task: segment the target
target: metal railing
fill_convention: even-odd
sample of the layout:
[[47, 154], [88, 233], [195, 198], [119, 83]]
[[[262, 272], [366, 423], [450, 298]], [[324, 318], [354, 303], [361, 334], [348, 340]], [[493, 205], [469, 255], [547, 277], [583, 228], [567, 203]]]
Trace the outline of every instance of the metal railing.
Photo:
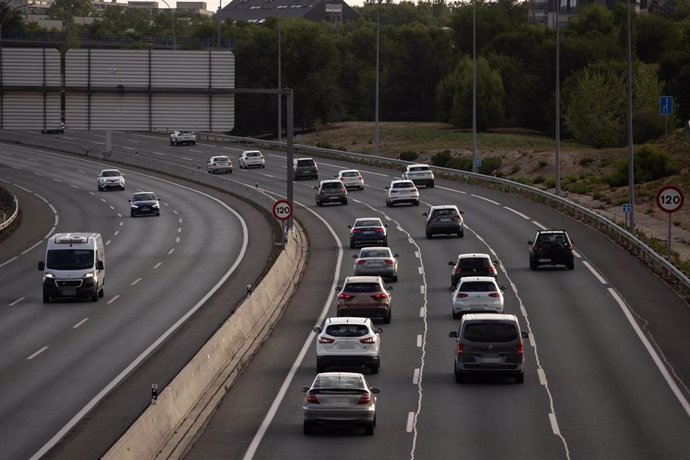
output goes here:
[[[565, 214], [582, 222], [595, 229], [638, 258], [670, 285], [686, 294], [690, 294], [690, 278], [636, 236], [614, 222], [599, 214], [567, 199], [528, 185], [496, 177], [443, 167], [430, 166], [437, 176], [472, 184], [479, 184], [511, 193], [518, 194], [550, 206]], [[326, 157], [383, 167], [403, 167], [414, 162], [304, 145], [294, 143], [294, 155], [305, 154], [322, 157]], [[218, 142], [236, 143], [282, 150], [286, 148], [285, 142], [273, 141], [208, 133], [196, 133], [203, 139]]]
[[12, 224], [17, 217], [19, 208], [17, 199], [14, 194], [2, 187], [0, 187], [0, 203], [2, 203], [2, 220], [0, 223], [0, 231], [4, 230]]

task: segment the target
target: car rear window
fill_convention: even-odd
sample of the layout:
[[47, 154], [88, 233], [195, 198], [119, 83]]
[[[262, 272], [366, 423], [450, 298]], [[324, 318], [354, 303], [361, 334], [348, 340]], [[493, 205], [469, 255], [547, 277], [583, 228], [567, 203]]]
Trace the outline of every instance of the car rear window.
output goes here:
[[518, 332], [515, 323], [504, 321], [506, 322], [471, 322], [465, 325], [462, 337], [466, 340], [476, 342], [510, 342], [518, 339]]
[[298, 167], [299, 166], [307, 167], [312, 166], [315, 164], [313, 160], [298, 160], [297, 163]]
[[453, 216], [457, 214], [457, 213], [458, 212], [453, 209], [437, 209], [439, 210], [434, 210], [432, 213], [432, 217], [442, 217]]
[[413, 183], [411, 182], [399, 182], [393, 184], [393, 188], [396, 189], [407, 188], [411, 188], [415, 187]]
[[319, 375], [315, 380], [313, 386], [314, 389], [359, 389], [361, 390], [365, 389], [361, 377], [353, 376], [345, 376], [341, 374], [333, 374], [329, 375]]
[[387, 257], [390, 255], [388, 251], [384, 250], [363, 250], [362, 252], [361, 250], [360, 258], [381, 257]]
[[355, 227], [381, 227], [382, 225], [380, 221], [376, 220], [364, 220], [360, 221], [356, 221]]
[[359, 173], [354, 171], [349, 171], [351, 172], [343, 172], [341, 175], [344, 177], [355, 177], [359, 176]]
[[337, 189], [341, 188], [341, 184], [338, 180], [338, 182], [326, 182], [321, 184], [322, 188], [329, 189]]
[[421, 167], [414, 167], [410, 168], [410, 171], [417, 172], [422, 172], [430, 170], [431, 169], [427, 166], [423, 166]]
[[488, 292], [497, 291], [497, 287], [494, 283], [481, 281], [467, 281], [461, 283], [459, 290], [461, 292]]
[[360, 324], [342, 324], [340, 325], [331, 325], [327, 327], [325, 332], [329, 335], [335, 337], [361, 337], [366, 335], [370, 332], [366, 325]]
[[261, 153], [259, 152], [248, 152], [247, 155], [249, 157], [254, 157], [261, 156]]
[[378, 283], [362, 282], [354, 282], [350, 283], [347, 283], [344, 287], [343, 291], [355, 293], [359, 293], [380, 292], [381, 288]]
[[488, 259], [484, 258], [463, 258], [459, 260], [459, 267], [462, 269], [485, 269], [490, 267], [490, 263]]

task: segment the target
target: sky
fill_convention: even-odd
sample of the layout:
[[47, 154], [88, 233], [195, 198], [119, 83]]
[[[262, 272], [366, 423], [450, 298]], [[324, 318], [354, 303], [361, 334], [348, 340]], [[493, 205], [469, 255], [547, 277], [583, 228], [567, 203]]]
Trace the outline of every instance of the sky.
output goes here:
[[[211, 11], [216, 11], [218, 6], [218, 0], [198, 0], [201, 1], [206, 1], [207, 9]], [[350, 6], [360, 6], [364, 4], [364, 0], [344, 0]], [[232, 1], [230, 0], [220, 0], [221, 8], [224, 7]], [[170, 6], [174, 8], [176, 4], [176, 0], [166, 0]], [[161, 9], [167, 8], [164, 2], [160, 0], [158, 0]], [[117, 0], [118, 3], [126, 3], [126, 0]], [[190, 1], [197, 1], [195, 0], [187, 0]]]

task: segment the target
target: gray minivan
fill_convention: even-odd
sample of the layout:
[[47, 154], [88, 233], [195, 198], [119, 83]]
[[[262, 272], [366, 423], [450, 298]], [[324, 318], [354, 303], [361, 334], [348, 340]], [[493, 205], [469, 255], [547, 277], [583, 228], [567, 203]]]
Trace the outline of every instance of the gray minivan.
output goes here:
[[516, 383], [524, 383], [524, 348], [523, 339], [528, 337], [528, 332], [521, 332], [517, 316], [510, 314], [488, 313], [464, 314], [458, 330], [449, 333], [449, 337], [456, 338], [456, 344], [454, 364], [454, 370], [456, 382], [463, 383], [468, 375], [505, 376], [514, 377]]

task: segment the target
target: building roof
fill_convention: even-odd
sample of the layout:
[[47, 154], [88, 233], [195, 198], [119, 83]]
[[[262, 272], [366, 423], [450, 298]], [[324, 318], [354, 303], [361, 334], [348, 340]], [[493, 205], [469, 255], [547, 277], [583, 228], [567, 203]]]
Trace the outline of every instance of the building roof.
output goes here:
[[359, 15], [348, 5], [343, 0], [234, 0], [219, 11], [220, 20], [241, 20], [250, 22], [263, 23], [267, 17], [294, 18], [303, 18], [316, 21], [327, 20], [341, 22], [358, 19]]

